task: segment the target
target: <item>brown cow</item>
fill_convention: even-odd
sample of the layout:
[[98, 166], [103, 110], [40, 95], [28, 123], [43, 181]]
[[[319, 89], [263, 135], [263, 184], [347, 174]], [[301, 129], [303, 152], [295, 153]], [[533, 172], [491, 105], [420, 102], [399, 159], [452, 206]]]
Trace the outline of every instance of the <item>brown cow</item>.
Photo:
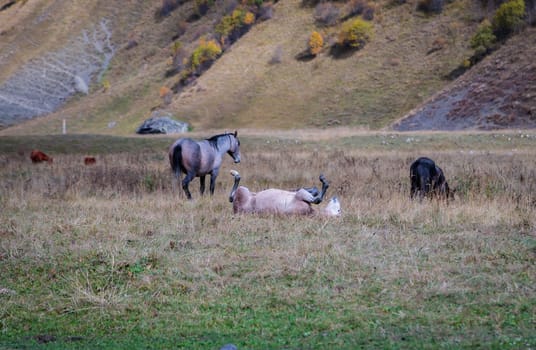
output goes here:
[[85, 157], [84, 160], [84, 164], [87, 165], [91, 165], [96, 164], [96, 158], [94, 157]]
[[53, 162], [53, 158], [38, 150], [33, 150], [31, 153], [30, 157], [33, 163], [40, 163], [45, 161], [51, 163]]

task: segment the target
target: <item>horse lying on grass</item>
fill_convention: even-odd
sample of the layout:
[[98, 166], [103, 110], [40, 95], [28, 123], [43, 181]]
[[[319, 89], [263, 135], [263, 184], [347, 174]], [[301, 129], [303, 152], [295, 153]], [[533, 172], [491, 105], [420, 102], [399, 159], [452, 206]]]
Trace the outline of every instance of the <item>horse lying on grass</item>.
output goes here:
[[[310, 188], [301, 188], [295, 191], [289, 191], [278, 189], [268, 189], [257, 193], [251, 192], [244, 186], [239, 187], [240, 177], [239, 173], [235, 170], [231, 170], [231, 174], [235, 180], [233, 187], [230, 194], [229, 200], [233, 205], [233, 213], [242, 213], [271, 214], [300, 215], [308, 215], [316, 213], [311, 204], [321, 203], [328, 188], [329, 184], [322, 174], [319, 178], [322, 184], [322, 189], [320, 192], [316, 187]], [[318, 213], [325, 216], [340, 216], [341, 212], [340, 203], [337, 197], [332, 197], [326, 207], [322, 208]]]

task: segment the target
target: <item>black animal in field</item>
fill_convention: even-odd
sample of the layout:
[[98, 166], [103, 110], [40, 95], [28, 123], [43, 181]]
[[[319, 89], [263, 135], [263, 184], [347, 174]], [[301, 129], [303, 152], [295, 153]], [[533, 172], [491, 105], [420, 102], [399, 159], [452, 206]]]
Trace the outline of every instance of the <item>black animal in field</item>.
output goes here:
[[441, 199], [453, 199], [453, 191], [451, 191], [441, 168], [437, 166], [432, 159], [425, 157], [421, 157], [412, 163], [410, 169], [411, 191], [411, 199], [418, 195], [421, 200], [425, 197], [431, 198], [435, 197]]

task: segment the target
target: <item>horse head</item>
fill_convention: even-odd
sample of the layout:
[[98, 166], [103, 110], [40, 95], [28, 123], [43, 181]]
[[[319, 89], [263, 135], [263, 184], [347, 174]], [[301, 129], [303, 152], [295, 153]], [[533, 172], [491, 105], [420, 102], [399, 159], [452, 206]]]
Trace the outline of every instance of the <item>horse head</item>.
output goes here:
[[232, 157], [235, 163], [240, 163], [241, 159], [240, 150], [240, 142], [237, 136], [237, 131], [235, 131], [233, 135], [233, 133], [228, 133], [229, 138], [230, 142], [229, 149], [227, 153]]
[[341, 209], [340, 202], [337, 197], [332, 197], [325, 208], [322, 209], [322, 213], [326, 216], [341, 216]]

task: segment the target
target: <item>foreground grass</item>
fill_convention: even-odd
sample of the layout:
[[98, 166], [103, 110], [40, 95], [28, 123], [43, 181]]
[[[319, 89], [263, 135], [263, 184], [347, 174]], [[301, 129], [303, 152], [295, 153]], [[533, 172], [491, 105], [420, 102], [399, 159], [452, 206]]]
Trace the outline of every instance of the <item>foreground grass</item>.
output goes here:
[[[81, 167], [80, 155], [88, 152], [62, 137], [48, 137], [48, 148], [56, 151], [54, 163], [34, 166], [15, 150], [32, 140], [10, 140], [12, 149], [1, 157], [0, 221], [0, 348], [161, 348], [216, 349], [229, 342], [242, 349], [403, 348], [535, 348], [535, 327], [536, 177], [535, 138], [518, 135], [390, 135], [368, 134], [337, 139], [328, 138], [312, 142], [301, 138], [249, 136], [242, 139], [243, 163], [239, 165], [244, 184], [254, 190], [270, 187], [292, 188], [316, 184], [320, 171], [332, 182], [328, 194], [340, 196], [344, 214], [340, 219], [234, 216], [227, 198], [231, 183], [228, 158], [221, 172], [215, 197], [198, 198], [196, 180], [192, 185], [195, 201], [187, 202], [170, 177], [165, 149], [168, 139], [112, 139], [93, 143], [99, 159], [96, 167]], [[454, 203], [408, 202], [408, 166], [415, 157], [422, 154], [436, 158], [458, 193]]]

